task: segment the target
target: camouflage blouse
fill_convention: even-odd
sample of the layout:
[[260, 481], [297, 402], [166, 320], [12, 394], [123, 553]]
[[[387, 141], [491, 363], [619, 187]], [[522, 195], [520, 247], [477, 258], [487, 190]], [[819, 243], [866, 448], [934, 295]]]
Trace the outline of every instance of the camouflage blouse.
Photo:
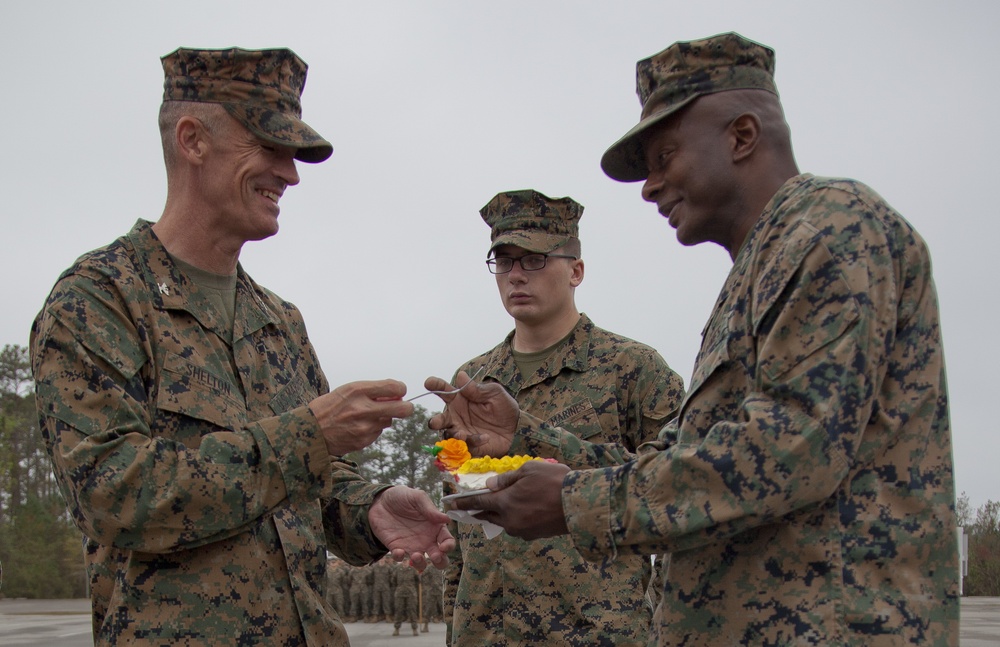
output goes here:
[[[959, 601], [952, 448], [939, 313], [928, 250], [917, 232], [872, 190], [856, 182], [803, 175], [789, 180], [768, 204], [738, 254], [705, 329], [689, 391], [669, 432], [674, 444], [659, 442], [640, 448], [638, 460], [620, 467], [570, 473], [564, 481], [563, 502], [573, 542], [587, 558], [671, 551], [662, 604], [654, 619], [655, 645], [957, 645]], [[524, 416], [527, 428], [539, 424]]]
[[139, 221], [129, 233], [108, 246], [85, 255], [60, 277], [32, 329], [31, 350], [41, 431], [52, 459], [55, 473], [75, 521], [86, 536], [86, 553], [92, 596], [96, 644], [242, 644], [347, 645], [347, 636], [325, 597], [326, 547], [353, 563], [366, 563], [386, 551], [367, 526], [367, 506], [380, 489], [362, 480], [352, 468], [331, 458], [307, 403], [329, 389], [297, 308], [256, 284], [239, 267], [233, 330], [223, 330], [224, 316], [173, 263], [147, 222]]
[[[503, 534], [487, 540], [480, 526], [458, 524], [459, 549], [450, 555], [451, 563], [446, 573], [446, 610], [453, 605], [453, 646], [518, 645], [531, 644], [645, 646], [653, 610], [646, 592], [652, 574], [649, 558], [638, 555], [589, 564], [566, 537], [526, 541]], [[546, 431], [516, 438], [509, 453], [556, 458], [575, 467], [616, 465], [632, 458], [638, 446], [653, 439], [675, 414], [683, 396], [683, 381], [653, 348], [596, 327], [584, 314], [573, 331], [533, 375], [520, 375], [511, 352], [512, 335], [491, 351], [467, 363], [461, 368], [470, 374], [485, 366], [485, 380], [500, 382], [516, 399], [522, 409], [551, 422]], [[564, 425], [566, 431], [556, 429], [553, 425]]]

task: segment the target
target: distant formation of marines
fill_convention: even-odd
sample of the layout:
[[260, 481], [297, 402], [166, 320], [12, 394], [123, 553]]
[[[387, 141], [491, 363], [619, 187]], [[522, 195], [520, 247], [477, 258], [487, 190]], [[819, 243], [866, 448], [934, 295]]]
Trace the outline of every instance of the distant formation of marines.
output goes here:
[[375, 563], [361, 567], [352, 566], [340, 559], [334, 558], [329, 560], [327, 573], [329, 602], [346, 623], [361, 622], [370, 623], [393, 622], [396, 636], [402, 624], [409, 623], [414, 634], [429, 631], [429, 622], [443, 622], [442, 572], [430, 564], [421, 574], [405, 563], [396, 564], [388, 556]]

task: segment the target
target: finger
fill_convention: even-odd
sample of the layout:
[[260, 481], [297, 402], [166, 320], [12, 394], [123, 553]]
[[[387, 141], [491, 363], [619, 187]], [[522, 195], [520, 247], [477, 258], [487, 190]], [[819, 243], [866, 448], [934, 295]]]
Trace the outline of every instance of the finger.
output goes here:
[[[431, 391], [444, 391], [448, 392], [455, 391], [452, 393], [437, 393], [436, 395], [447, 404], [451, 402], [463, 392], [466, 386], [471, 381], [468, 375], [465, 371], [460, 371], [456, 377], [454, 385], [440, 378], [434, 377], [430, 377], [425, 380], [425, 387]], [[470, 390], [476, 385], [469, 385]]]
[[458, 498], [451, 501], [453, 507], [460, 510], [493, 510], [497, 509], [497, 505], [495, 501], [495, 494], [489, 493], [463, 497]]
[[446, 407], [445, 410], [432, 416], [428, 421], [428, 428], [435, 431], [447, 429], [450, 425], [449, 419], [450, 415]]
[[454, 549], [456, 545], [456, 540], [451, 534], [447, 526], [443, 525], [439, 530], [437, 541], [437, 546], [438, 550], [433, 552], [442, 552], [446, 554]]
[[450, 426], [446, 426], [435, 429], [441, 431], [441, 437], [444, 439], [456, 439], [464, 441], [470, 449], [474, 449], [481, 443], [479, 435], [471, 435], [467, 432]]
[[479, 403], [487, 402], [495, 396], [498, 389], [502, 391], [503, 387], [499, 383], [491, 382], [478, 382], [466, 380], [462, 387], [461, 395], [470, 402]]
[[447, 555], [436, 551], [428, 555], [431, 560], [431, 562], [436, 568], [444, 570], [448, 566], [449, 562]]
[[471, 451], [487, 444], [488, 438], [479, 434], [465, 434], [464, 440]]
[[[421, 521], [436, 525], [445, 530], [445, 537], [451, 537], [447, 532], [446, 527], [450, 520], [448, 516], [435, 506], [430, 497], [425, 492], [413, 489], [409, 489], [410, 496], [410, 505], [412, 509], [414, 518], [419, 517]], [[436, 541], [440, 541], [441, 534], [439, 529]]]
[[508, 471], [489, 478], [485, 485], [491, 490], [495, 492], [509, 487], [529, 473], [523, 472], [522, 469]]
[[412, 403], [396, 399], [397, 400], [376, 400], [371, 403], [371, 412], [375, 415], [381, 418], [389, 419], [390, 423], [392, 419], [406, 418], [413, 415], [415, 409]]
[[425, 379], [424, 385], [425, 389], [429, 391], [450, 390], [454, 387], [447, 381], [441, 378], [434, 376], [432, 376]]
[[386, 379], [382, 380], [357, 382], [359, 390], [373, 400], [394, 400], [402, 398], [406, 393], [406, 385], [402, 382], [392, 379]]
[[426, 562], [424, 554], [420, 552], [413, 552], [410, 557], [410, 566], [417, 570], [418, 573], [423, 571], [426, 567]]
[[441, 525], [442, 526], [446, 525], [451, 520], [445, 513], [433, 506], [433, 505], [428, 498], [428, 506], [421, 510], [421, 515], [427, 522]]

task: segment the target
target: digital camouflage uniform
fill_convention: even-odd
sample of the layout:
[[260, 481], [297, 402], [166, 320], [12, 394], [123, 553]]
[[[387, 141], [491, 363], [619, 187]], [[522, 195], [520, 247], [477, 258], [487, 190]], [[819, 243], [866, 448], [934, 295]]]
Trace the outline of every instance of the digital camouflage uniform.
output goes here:
[[[676, 442], [645, 445], [635, 463], [600, 470], [571, 472], [564, 481], [562, 499], [573, 543], [591, 560], [620, 559], [635, 553], [671, 552], [663, 602], [654, 620], [655, 645], [957, 645], [959, 599], [951, 437], [938, 306], [927, 248], [915, 230], [874, 192], [858, 182], [801, 175], [790, 179], [772, 198], [740, 250], [705, 329], [689, 389], [676, 422], [667, 429]], [[522, 415], [523, 435], [545, 427]]]
[[347, 645], [347, 635], [326, 598], [326, 548], [352, 563], [366, 563], [386, 552], [367, 524], [367, 507], [382, 488], [363, 481], [353, 467], [330, 458], [317, 422], [306, 404], [329, 389], [297, 308], [258, 285], [238, 267], [234, 330], [221, 328], [223, 316], [172, 261], [147, 222], [139, 221], [127, 235], [82, 257], [60, 277], [32, 329], [31, 347], [41, 431], [53, 461], [55, 474], [76, 523], [87, 537], [85, 548], [93, 605], [96, 644], [228, 644]]
[[394, 563], [392, 567], [392, 577], [394, 616], [394, 627], [397, 632], [405, 621], [409, 623], [414, 635], [418, 635], [418, 608], [419, 574], [414, 568], [406, 563]]
[[[574, 544], [592, 560], [620, 554], [670, 552], [663, 600], [653, 624], [659, 645], [958, 645], [958, 569], [951, 438], [938, 304], [926, 245], [906, 221], [869, 188], [857, 182], [796, 175], [773, 194], [734, 256], [734, 263], [704, 332], [690, 387], [676, 422], [665, 430], [665, 441], [640, 448], [640, 459], [623, 467], [570, 473], [563, 482], [562, 502]], [[774, 81], [774, 50], [732, 32], [694, 41], [678, 42], [636, 65], [637, 92], [643, 105], [640, 121], [604, 154], [600, 165], [613, 180], [636, 181], [648, 178], [642, 143], [649, 130], [708, 93], [751, 90], [737, 102], [766, 114], [780, 106]], [[764, 158], [751, 158], [761, 176], [794, 162], [781, 134], [771, 134], [767, 124], [761, 137]]]
[[[564, 645], [646, 645], [652, 610], [645, 592], [651, 577], [649, 559], [636, 554], [594, 563], [584, 560], [567, 537], [526, 541], [503, 534], [488, 540], [478, 525], [458, 524], [459, 548], [449, 555], [445, 597], [453, 599], [453, 646], [515, 645], [537, 642]], [[552, 457], [575, 468], [606, 466], [626, 462], [641, 443], [652, 440], [676, 411], [683, 396], [683, 381], [652, 348], [598, 328], [583, 314], [570, 335], [532, 376], [520, 376], [511, 351], [512, 334], [494, 349], [460, 367], [470, 375], [485, 366], [483, 381], [500, 382], [516, 399], [522, 411], [530, 411], [556, 425], [564, 425], [568, 433], [549, 429], [515, 437], [509, 453]]]
[[371, 588], [372, 572], [369, 567], [356, 567], [351, 569], [349, 581], [350, 621], [363, 621], [371, 616]]
[[339, 616], [343, 618], [348, 615], [347, 596], [348, 570], [349, 566], [341, 560], [330, 560], [328, 563], [328, 589], [327, 594], [329, 602]]
[[421, 591], [421, 606], [422, 616], [421, 621], [425, 628], [430, 621], [440, 622], [442, 617], [443, 572], [429, 563], [420, 575]]
[[375, 621], [387, 621], [393, 617], [391, 574], [393, 562], [390, 557], [385, 557], [371, 566], [372, 574], [371, 584], [372, 592], [372, 599], [371, 618]]

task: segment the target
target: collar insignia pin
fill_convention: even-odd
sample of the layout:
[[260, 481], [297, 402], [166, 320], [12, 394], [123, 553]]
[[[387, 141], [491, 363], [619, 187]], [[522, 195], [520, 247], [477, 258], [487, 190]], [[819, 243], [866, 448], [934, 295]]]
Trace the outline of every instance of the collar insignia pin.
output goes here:
[[160, 294], [165, 295], [169, 295], [169, 288], [166, 282], [158, 284], [158, 287]]

